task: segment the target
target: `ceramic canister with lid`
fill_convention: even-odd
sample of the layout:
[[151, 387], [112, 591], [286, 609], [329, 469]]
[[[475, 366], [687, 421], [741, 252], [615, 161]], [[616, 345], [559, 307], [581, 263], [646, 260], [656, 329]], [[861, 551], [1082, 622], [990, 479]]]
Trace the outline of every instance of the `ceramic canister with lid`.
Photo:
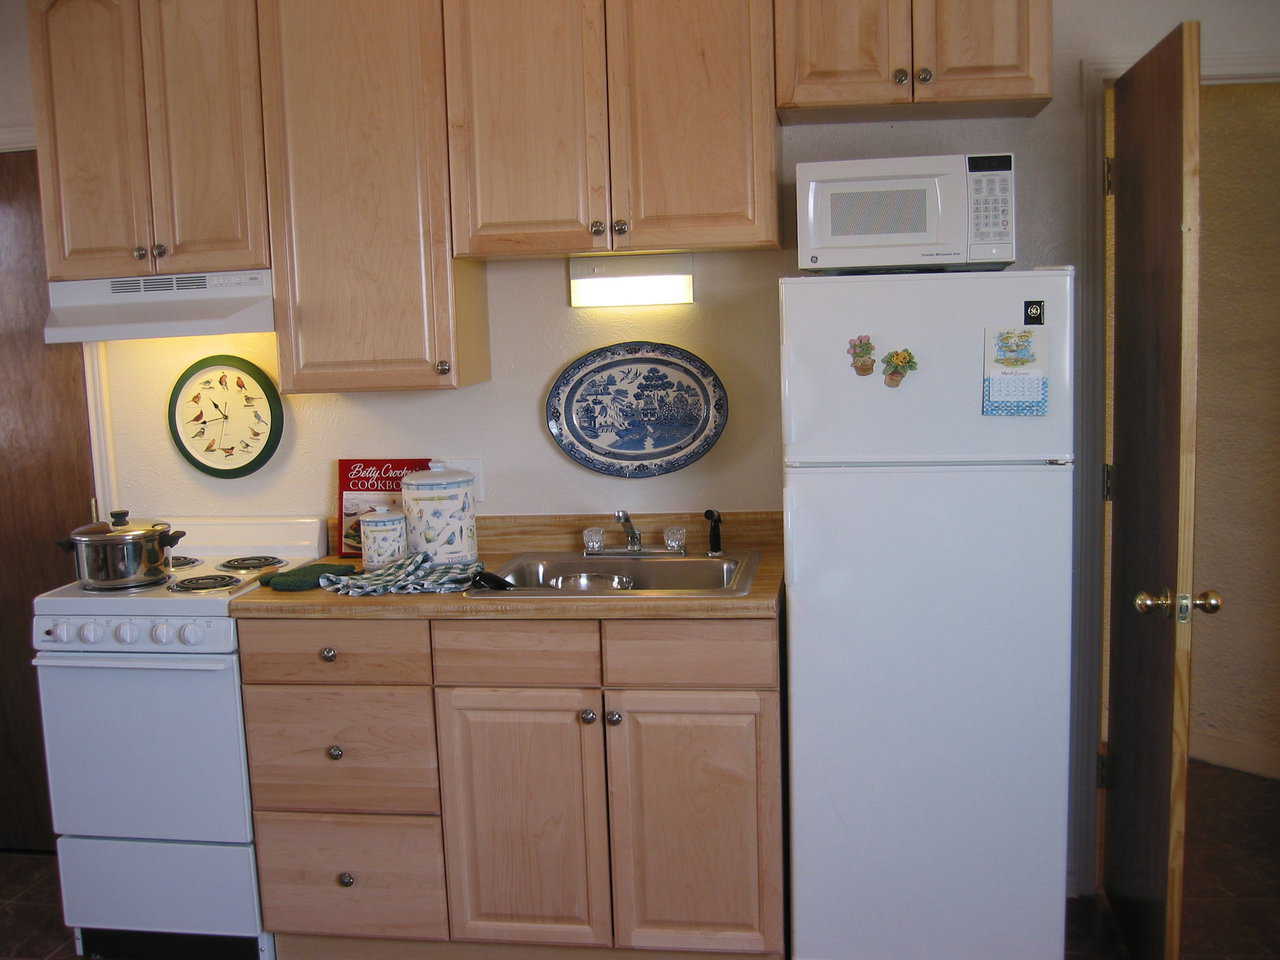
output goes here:
[[405, 514], [391, 511], [386, 505], [380, 505], [360, 518], [361, 547], [364, 570], [374, 570], [403, 558], [407, 550], [407, 528]]
[[471, 563], [478, 558], [475, 518], [474, 475], [466, 471], [446, 468], [414, 472], [404, 476], [401, 481], [402, 507], [407, 518], [408, 548], [410, 552], [429, 552], [433, 562]]

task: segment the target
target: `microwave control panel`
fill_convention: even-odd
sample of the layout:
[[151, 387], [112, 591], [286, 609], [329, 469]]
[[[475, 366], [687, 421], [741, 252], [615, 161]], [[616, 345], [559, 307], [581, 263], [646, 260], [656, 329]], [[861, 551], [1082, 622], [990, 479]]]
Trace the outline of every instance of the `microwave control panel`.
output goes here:
[[1013, 223], [1014, 187], [1012, 155], [967, 156], [970, 205], [969, 240], [971, 244], [1013, 243]]

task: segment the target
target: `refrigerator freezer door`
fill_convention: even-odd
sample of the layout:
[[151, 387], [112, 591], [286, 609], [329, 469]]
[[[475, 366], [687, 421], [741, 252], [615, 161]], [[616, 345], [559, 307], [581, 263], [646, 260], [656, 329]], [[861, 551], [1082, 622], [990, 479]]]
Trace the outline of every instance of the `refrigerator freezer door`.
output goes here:
[[[784, 457], [788, 464], [825, 463], [987, 461], [1040, 461], [1072, 457], [1072, 269], [1029, 272], [784, 279], [781, 283]], [[991, 330], [1030, 329], [1045, 342], [1034, 366], [1049, 378], [1046, 416], [984, 416], [982, 410], [985, 358]], [[891, 350], [910, 349], [919, 363], [897, 389], [885, 386], [880, 359]], [[876, 373], [859, 377], [851, 367], [849, 340], [866, 333], [875, 345]], [[1043, 302], [1043, 325], [1023, 325], [1027, 305]]]
[[1072, 467], [805, 468], [786, 472], [791, 853], [793, 956], [798, 960], [993, 960], [1060, 960], [1063, 954], [1069, 729]]

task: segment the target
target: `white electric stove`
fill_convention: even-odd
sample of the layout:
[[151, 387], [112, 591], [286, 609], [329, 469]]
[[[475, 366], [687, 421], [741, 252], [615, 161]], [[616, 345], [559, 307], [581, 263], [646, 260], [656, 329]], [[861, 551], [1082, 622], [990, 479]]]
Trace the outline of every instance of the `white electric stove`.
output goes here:
[[296, 566], [324, 555], [326, 530], [324, 518], [187, 518], [170, 522], [187, 533], [170, 556], [170, 576], [164, 584], [119, 591], [92, 591], [73, 583], [35, 597], [33, 637], [41, 698], [45, 746], [66, 924], [77, 929], [154, 932], [256, 938], [259, 958], [274, 956], [273, 939], [261, 930], [235, 627], [228, 611], [232, 600], [255, 588], [262, 573]]

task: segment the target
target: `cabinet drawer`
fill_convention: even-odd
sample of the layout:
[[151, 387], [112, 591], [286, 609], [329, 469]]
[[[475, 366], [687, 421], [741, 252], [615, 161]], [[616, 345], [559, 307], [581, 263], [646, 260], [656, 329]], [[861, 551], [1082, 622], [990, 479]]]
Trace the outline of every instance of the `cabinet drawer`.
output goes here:
[[448, 936], [441, 825], [438, 817], [258, 813], [254, 816], [264, 929], [273, 932], [445, 940]]
[[368, 683], [428, 684], [432, 681], [428, 622], [422, 621], [240, 620], [237, 625], [243, 679], [245, 683]]
[[606, 686], [641, 686], [735, 688], [775, 688], [778, 684], [778, 650], [776, 620], [620, 620], [603, 622], [604, 682]]
[[444, 685], [599, 685], [601, 678], [599, 628], [598, 621], [569, 621], [500, 620], [496, 621], [436, 621], [432, 623], [435, 682]]
[[243, 688], [252, 798], [255, 809], [399, 813], [438, 813], [440, 809], [433, 708], [429, 689], [418, 687], [317, 687], [260, 685]]

